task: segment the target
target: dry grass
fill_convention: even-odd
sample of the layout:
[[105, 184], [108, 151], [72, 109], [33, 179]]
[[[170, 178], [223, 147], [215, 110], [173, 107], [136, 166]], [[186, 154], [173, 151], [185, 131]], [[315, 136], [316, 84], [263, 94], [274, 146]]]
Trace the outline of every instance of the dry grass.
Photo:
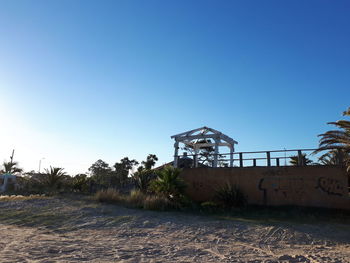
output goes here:
[[174, 208], [174, 207], [168, 199], [163, 197], [157, 196], [147, 196], [143, 203], [143, 208], [149, 210], [154, 210], [163, 211], [168, 210]]
[[145, 194], [138, 190], [135, 190], [130, 193], [130, 195], [126, 195], [120, 194], [117, 190], [113, 189], [103, 190], [99, 191], [95, 194], [94, 199], [100, 202], [119, 204], [124, 205], [128, 207], [141, 208], [149, 210], [154, 210], [163, 211], [175, 208], [174, 206], [167, 198], [159, 196], [153, 195], [149, 195]]
[[125, 197], [116, 190], [111, 188], [110, 188], [106, 190], [101, 190], [96, 193], [94, 197], [94, 199], [100, 202], [113, 203], [123, 203], [123, 202], [125, 199]]
[[1, 195], [0, 198], [0, 202], [3, 201], [17, 201], [28, 200], [39, 199], [43, 199], [48, 198], [48, 197], [44, 195], [40, 195], [36, 194], [38, 195], [31, 195], [27, 196], [19, 195]]
[[147, 196], [145, 194], [138, 190], [133, 190], [128, 197], [127, 195], [126, 197], [126, 201], [127, 205], [134, 207], [141, 208], [145, 207], [144, 206], [144, 202]]

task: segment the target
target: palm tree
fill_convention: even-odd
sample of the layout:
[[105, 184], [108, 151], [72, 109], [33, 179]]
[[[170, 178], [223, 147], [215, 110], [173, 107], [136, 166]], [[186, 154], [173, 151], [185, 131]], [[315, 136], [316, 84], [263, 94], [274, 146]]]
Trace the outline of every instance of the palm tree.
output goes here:
[[[340, 130], [332, 130], [318, 136], [321, 137], [319, 144], [319, 148], [313, 153], [316, 153], [327, 150], [338, 150], [343, 154], [341, 162], [346, 166], [348, 171], [350, 171], [350, 121], [344, 120], [339, 120], [335, 122], [330, 122], [327, 124], [335, 125]], [[350, 106], [344, 113], [343, 111], [343, 116], [350, 116]]]
[[[290, 164], [293, 166], [298, 166], [299, 164], [299, 159], [298, 155], [289, 157], [290, 159]], [[313, 164], [312, 160], [310, 160], [310, 159], [306, 157], [306, 154], [302, 154], [302, 164], [305, 165]]]
[[41, 183], [46, 187], [53, 189], [57, 189], [61, 188], [61, 187], [66, 179], [67, 179], [67, 175], [66, 174], [63, 170], [63, 168], [53, 167], [50, 166], [50, 169], [45, 169], [45, 174], [41, 175]]
[[322, 155], [318, 158], [319, 162], [323, 165], [338, 165], [343, 163], [344, 155], [343, 151], [338, 149], [333, 149], [335, 150], [331, 150]]
[[138, 170], [140, 171], [135, 172], [132, 176], [136, 188], [145, 193], [147, 192], [151, 181], [154, 177], [153, 174], [155, 173], [151, 170], [143, 169]]
[[175, 168], [171, 166], [167, 166], [160, 171], [158, 173], [158, 178], [151, 182], [151, 189], [157, 193], [171, 200], [175, 200], [181, 197], [184, 193], [186, 186], [184, 182], [179, 176], [180, 172], [181, 174], [181, 169]]
[[20, 169], [22, 168], [18, 168], [18, 162], [3, 162], [3, 167], [5, 168], [0, 171], [1, 173], [5, 173], [12, 174], [20, 173], [24, 170]]

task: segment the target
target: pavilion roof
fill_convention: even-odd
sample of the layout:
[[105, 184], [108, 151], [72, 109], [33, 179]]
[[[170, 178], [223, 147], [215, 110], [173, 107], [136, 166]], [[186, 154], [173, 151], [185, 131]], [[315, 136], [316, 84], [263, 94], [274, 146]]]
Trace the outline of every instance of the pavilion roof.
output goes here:
[[[237, 144], [239, 143], [221, 132], [211, 128], [205, 126], [203, 127], [184, 132], [171, 136], [171, 138], [177, 140], [175, 141], [181, 142], [191, 147], [194, 147], [194, 145], [199, 145], [202, 147], [211, 146], [215, 145], [213, 143], [209, 142], [209, 138], [210, 139], [218, 140], [220, 146], [234, 146], [232, 145]], [[202, 141], [205, 140], [204, 142]]]

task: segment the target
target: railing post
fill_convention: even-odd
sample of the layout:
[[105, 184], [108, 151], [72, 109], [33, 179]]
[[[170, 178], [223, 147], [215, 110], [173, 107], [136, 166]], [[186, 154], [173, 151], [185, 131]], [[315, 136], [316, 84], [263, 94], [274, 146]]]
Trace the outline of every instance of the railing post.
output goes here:
[[178, 166], [178, 157], [179, 143], [177, 140], [174, 145], [174, 165], [173, 165], [176, 169]]
[[253, 166], [256, 167], [256, 159], [253, 159]]
[[266, 152], [267, 158], [267, 166], [271, 166], [271, 163], [270, 152]]
[[243, 167], [243, 153], [239, 153], [239, 157], [240, 167]]
[[300, 150], [298, 150], [298, 166], [304, 166], [303, 159], [302, 151]]
[[280, 165], [280, 159], [278, 158], [276, 158], [276, 166], [279, 167]]

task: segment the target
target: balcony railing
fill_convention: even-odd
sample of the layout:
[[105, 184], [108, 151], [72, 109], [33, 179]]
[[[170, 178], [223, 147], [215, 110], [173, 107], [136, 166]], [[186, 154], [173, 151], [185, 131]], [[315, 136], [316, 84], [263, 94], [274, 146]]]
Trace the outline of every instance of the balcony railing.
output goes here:
[[[229, 167], [230, 161], [233, 160], [233, 164], [232, 167], [267, 166], [286, 166], [293, 165], [304, 166], [310, 163], [304, 163], [308, 160], [313, 164], [317, 164], [318, 159], [316, 155], [312, 153], [317, 149], [292, 149], [290, 150], [284, 149], [282, 150], [259, 151], [245, 152], [234, 152], [232, 157], [230, 159], [230, 153], [222, 153], [218, 154], [219, 163], [221, 167]], [[215, 154], [206, 154], [204, 163], [202, 163], [203, 155], [199, 154], [196, 155], [192, 154], [185, 154], [177, 156], [179, 165], [181, 166], [181, 163], [191, 163], [190, 167], [207, 166], [212, 166], [211, 162], [214, 158]], [[290, 161], [293, 159], [295, 163], [291, 164]]]

